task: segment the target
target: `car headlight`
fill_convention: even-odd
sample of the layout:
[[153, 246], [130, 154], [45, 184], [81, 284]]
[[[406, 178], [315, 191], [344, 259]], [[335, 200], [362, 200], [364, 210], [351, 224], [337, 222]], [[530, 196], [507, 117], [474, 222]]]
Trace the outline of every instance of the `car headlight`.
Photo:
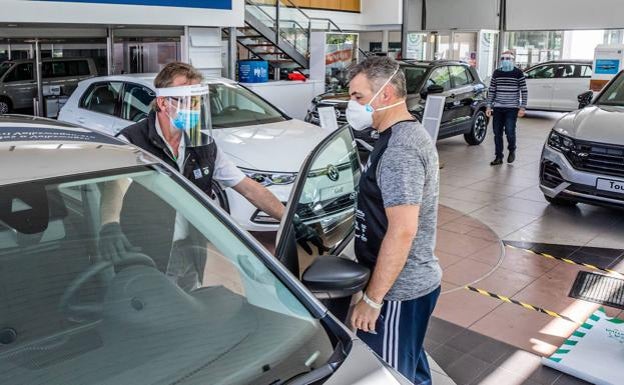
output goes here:
[[575, 144], [574, 140], [553, 130], [550, 134], [548, 138], [548, 146], [559, 151], [564, 152], [568, 152], [574, 149]]
[[241, 169], [246, 176], [259, 183], [266, 187], [273, 185], [286, 185], [294, 183], [297, 173], [276, 173], [266, 172], [254, 170], [245, 169]]

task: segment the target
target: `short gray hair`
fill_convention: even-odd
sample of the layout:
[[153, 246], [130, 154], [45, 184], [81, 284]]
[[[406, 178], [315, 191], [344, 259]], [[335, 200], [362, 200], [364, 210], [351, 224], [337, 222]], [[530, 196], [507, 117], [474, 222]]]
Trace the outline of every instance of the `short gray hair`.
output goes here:
[[349, 81], [359, 74], [364, 74], [371, 84], [373, 92], [377, 92], [390, 77], [397, 71], [395, 76], [392, 79], [389, 84], [393, 85], [395, 89], [398, 97], [406, 97], [407, 94], [406, 85], [405, 73], [401, 70], [398, 62], [391, 58], [386, 56], [374, 56], [369, 58], [358, 64], [354, 65], [349, 68]]

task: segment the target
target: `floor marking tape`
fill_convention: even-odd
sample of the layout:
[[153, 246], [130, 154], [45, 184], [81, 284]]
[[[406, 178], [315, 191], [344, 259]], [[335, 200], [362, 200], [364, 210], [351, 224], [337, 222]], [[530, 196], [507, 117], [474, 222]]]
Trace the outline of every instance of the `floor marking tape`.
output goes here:
[[558, 260], [570, 264], [574, 265], [581, 266], [594, 270], [600, 271], [621, 277], [624, 277], [624, 274], [614, 270], [602, 268], [594, 265], [578, 262], [566, 258], [556, 257], [546, 253], [542, 253], [536, 252], [530, 249], [521, 248], [507, 244], [504, 246], [514, 249], [527, 252], [536, 255], [544, 257], [549, 259]]
[[504, 302], [521, 306], [524, 308], [545, 314], [555, 318], [559, 318], [576, 324], [583, 324], [566, 316], [553, 311], [529, 304], [518, 301], [505, 296], [500, 295], [489, 292], [488, 291], [470, 286], [465, 286], [465, 289], [475, 292], [479, 294], [500, 300]]

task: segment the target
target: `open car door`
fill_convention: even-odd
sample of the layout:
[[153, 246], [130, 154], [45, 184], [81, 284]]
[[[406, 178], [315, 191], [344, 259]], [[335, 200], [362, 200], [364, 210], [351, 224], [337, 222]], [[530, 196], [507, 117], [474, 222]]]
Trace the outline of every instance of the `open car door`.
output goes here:
[[[331, 134], [320, 143], [306, 159], [300, 170], [286, 209], [286, 214], [281, 220], [275, 256], [297, 277], [339, 318], [344, 321], [348, 310], [351, 296], [361, 290], [366, 285], [370, 273], [368, 269], [345, 257], [337, 256], [353, 238], [358, 185], [361, 172], [357, 146], [351, 129], [346, 125]], [[310, 244], [312, 255], [297, 243], [295, 221], [300, 221], [317, 233], [328, 252], [319, 251], [318, 247]]]

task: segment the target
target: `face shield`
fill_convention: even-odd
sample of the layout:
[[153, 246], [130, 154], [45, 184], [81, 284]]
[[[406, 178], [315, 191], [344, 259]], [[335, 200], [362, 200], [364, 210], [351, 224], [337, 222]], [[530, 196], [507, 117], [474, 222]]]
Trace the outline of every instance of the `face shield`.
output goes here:
[[172, 129], [176, 129], [182, 131], [185, 135], [187, 147], [195, 147], [207, 145], [212, 142], [212, 125], [210, 112], [209, 93], [209, 89], [208, 85], [192, 85], [175, 87], [161, 88], [156, 90], [157, 96], [165, 99], [165, 104], [164, 111], [170, 119]]

